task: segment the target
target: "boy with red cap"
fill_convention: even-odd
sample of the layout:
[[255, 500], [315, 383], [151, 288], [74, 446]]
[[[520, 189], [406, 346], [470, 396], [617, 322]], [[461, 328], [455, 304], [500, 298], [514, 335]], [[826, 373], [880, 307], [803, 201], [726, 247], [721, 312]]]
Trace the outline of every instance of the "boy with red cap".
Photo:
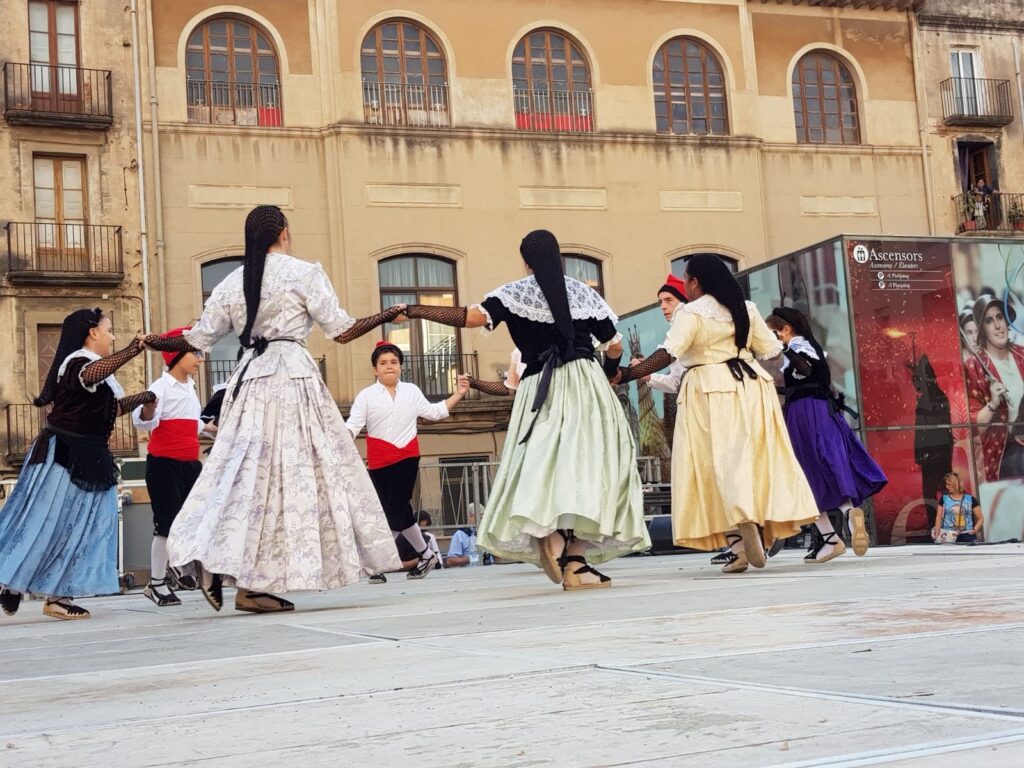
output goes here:
[[[160, 607], [180, 605], [180, 601], [168, 584], [167, 575], [168, 558], [166, 544], [171, 525], [201, 471], [199, 435], [204, 432], [213, 437], [217, 426], [204, 424], [200, 419], [201, 407], [192, 377], [202, 363], [202, 354], [190, 352], [162, 352], [166, 370], [149, 388], [157, 397], [156, 402], [141, 406], [131, 414], [137, 430], [150, 431], [145, 477], [153, 511], [154, 533], [151, 549], [151, 578], [144, 591], [144, 595]], [[180, 337], [187, 328], [178, 328], [161, 335], [165, 339]]]
[[[420, 456], [417, 433], [417, 418], [439, 421], [448, 417], [450, 409], [462, 400], [469, 388], [469, 377], [461, 374], [457, 379], [457, 391], [444, 402], [430, 403], [415, 384], [399, 381], [404, 355], [400, 347], [382, 340], [375, 347], [370, 359], [378, 382], [358, 393], [354, 401], [346, 424], [354, 439], [365, 426], [367, 430], [367, 459], [369, 472], [394, 537], [403, 536], [419, 555], [419, 561], [407, 574], [408, 579], [422, 579], [438, 564], [437, 556], [427, 545], [412, 509], [411, 500], [417, 476]], [[387, 579], [379, 574], [373, 577], [373, 583], [381, 583]]]

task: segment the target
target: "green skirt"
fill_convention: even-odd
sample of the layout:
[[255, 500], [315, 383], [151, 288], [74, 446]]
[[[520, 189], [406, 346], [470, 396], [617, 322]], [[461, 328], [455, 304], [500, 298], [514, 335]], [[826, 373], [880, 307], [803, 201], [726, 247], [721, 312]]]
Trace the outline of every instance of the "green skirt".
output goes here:
[[[596, 360], [575, 360], [554, 370], [546, 402], [537, 414], [530, 412], [541, 375], [525, 377], [517, 390], [501, 460], [478, 531], [477, 546], [500, 557], [539, 564], [538, 541], [558, 529], [570, 529], [589, 545], [586, 554], [589, 562], [600, 563], [630, 552], [639, 552], [651, 548], [643, 513], [641, 481], [638, 473], [635, 449], [623, 409]], [[527, 443], [520, 443], [536, 416], [536, 422]]]

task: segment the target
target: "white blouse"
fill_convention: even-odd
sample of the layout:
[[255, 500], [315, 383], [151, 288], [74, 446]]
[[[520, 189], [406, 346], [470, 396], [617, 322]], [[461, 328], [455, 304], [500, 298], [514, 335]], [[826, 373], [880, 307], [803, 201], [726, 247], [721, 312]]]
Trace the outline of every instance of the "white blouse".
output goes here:
[[399, 382], [393, 399], [385, 386], [378, 382], [359, 392], [354, 401], [346, 425], [355, 438], [365, 425], [369, 436], [385, 441], [399, 448], [406, 447], [417, 435], [417, 417], [437, 422], [448, 417], [449, 412], [445, 402], [430, 403], [415, 384]]
[[132, 420], [137, 430], [150, 431], [156, 428], [162, 420], [195, 420], [197, 424], [197, 432], [201, 433], [206, 425], [200, 420], [202, 408], [195, 390], [195, 385], [190, 377], [185, 383], [179, 381], [166, 370], [160, 378], [154, 381], [148, 389], [157, 396], [156, 410], [152, 419], [147, 420], [142, 418], [142, 406], [138, 406], [132, 413]]
[[[261, 356], [254, 358], [245, 373], [244, 380], [271, 376], [282, 363], [291, 378], [306, 378], [320, 375], [316, 363], [304, 346], [315, 322], [329, 338], [335, 338], [356, 323], [340, 306], [334, 289], [320, 264], [306, 262], [285, 254], [272, 252], [267, 255], [261, 293], [261, 299], [251, 335], [268, 339], [294, 339], [300, 343], [271, 343]], [[205, 352], [210, 351], [217, 340], [230, 333], [241, 334], [246, 322], [246, 306], [242, 280], [243, 268], [239, 267], [215, 287], [197, 324], [183, 334], [191, 345]], [[243, 356], [240, 366], [253, 356], [251, 348]]]

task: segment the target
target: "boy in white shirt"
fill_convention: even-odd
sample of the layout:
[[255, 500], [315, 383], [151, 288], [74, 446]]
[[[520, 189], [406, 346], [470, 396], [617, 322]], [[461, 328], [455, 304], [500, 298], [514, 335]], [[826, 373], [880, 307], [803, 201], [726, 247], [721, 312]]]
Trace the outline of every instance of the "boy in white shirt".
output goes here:
[[[167, 537], [174, 520], [201, 471], [199, 435], [203, 433], [214, 436], [217, 426], [204, 424], [200, 418], [202, 409], [191, 377], [202, 364], [202, 354], [165, 352], [163, 357], [167, 369], [149, 388], [157, 397], [156, 401], [136, 408], [131, 416], [137, 430], [151, 432], [146, 463], [146, 484], [150, 496], [154, 521], [154, 533], [151, 549], [151, 576], [143, 594], [160, 607], [180, 605], [180, 600], [167, 582]], [[162, 338], [180, 337], [187, 328], [178, 328], [163, 334]]]
[[447, 418], [450, 410], [464, 397], [469, 388], [469, 376], [459, 374], [456, 393], [443, 402], [430, 403], [416, 385], [399, 381], [404, 356], [400, 348], [386, 341], [378, 343], [370, 358], [378, 382], [358, 393], [353, 403], [347, 426], [355, 438], [365, 426], [367, 430], [367, 457], [369, 473], [394, 536], [402, 535], [419, 554], [419, 562], [407, 574], [408, 579], [422, 579], [438, 564], [438, 557], [427, 545], [412, 509], [411, 499], [417, 477], [420, 454], [416, 429], [418, 417], [434, 421]]

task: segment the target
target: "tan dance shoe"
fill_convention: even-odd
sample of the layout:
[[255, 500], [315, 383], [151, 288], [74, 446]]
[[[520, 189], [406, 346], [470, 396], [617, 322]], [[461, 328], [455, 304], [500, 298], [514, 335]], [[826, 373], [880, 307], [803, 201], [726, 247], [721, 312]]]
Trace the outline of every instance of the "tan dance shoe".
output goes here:
[[294, 604], [287, 600], [278, 596], [264, 592], [251, 591], [246, 589], [237, 589], [235, 603], [235, 609], [240, 611], [254, 613], [265, 613], [288, 612], [294, 610]]
[[563, 582], [564, 566], [563, 560], [566, 556], [570, 538], [564, 532], [556, 530], [550, 535], [542, 539], [537, 539], [538, 550], [541, 568], [551, 581], [556, 584]]
[[[611, 587], [612, 579], [601, 573], [586, 563], [585, 557], [579, 556], [567, 556], [563, 559], [566, 564], [562, 581], [564, 591], [572, 591], [604, 588]], [[597, 577], [597, 581], [585, 580], [581, 577], [587, 574], [592, 574]], [[578, 568], [573, 566], [579, 564]]]
[[89, 611], [72, 603], [70, 598], [66, 597], [53, 599], [47, 598], [43, 607], [43, 615], [62, 620], [82, 620], [92, 618]]
[[869, 537], [866, 528], [864, 510], [858, 507], [855, 507], [849, 511], [849, 521], [851, 532], [851, 542], [854, 553], [858, 556], [864, 556], [868, 550], [869, 546]]
[[[822, 540], [820, 545], [807, 555], [804, 559], [805, 564], [819, 564], [827, 562], [844, 554], [847, 550], [846, 546], [835, 531], [822, 535]], [[832, 545], [832, 550], [826, 555], [822, 555], [821, 550], [827, 545]]]
[[743, 549], [747, 563], [756, 568], [763, 568], [766, 562], [765, 551], [760, 533], [756, 524], [752, 522], [742, 523], [738, 526], [739, 532], [743, 540]]

